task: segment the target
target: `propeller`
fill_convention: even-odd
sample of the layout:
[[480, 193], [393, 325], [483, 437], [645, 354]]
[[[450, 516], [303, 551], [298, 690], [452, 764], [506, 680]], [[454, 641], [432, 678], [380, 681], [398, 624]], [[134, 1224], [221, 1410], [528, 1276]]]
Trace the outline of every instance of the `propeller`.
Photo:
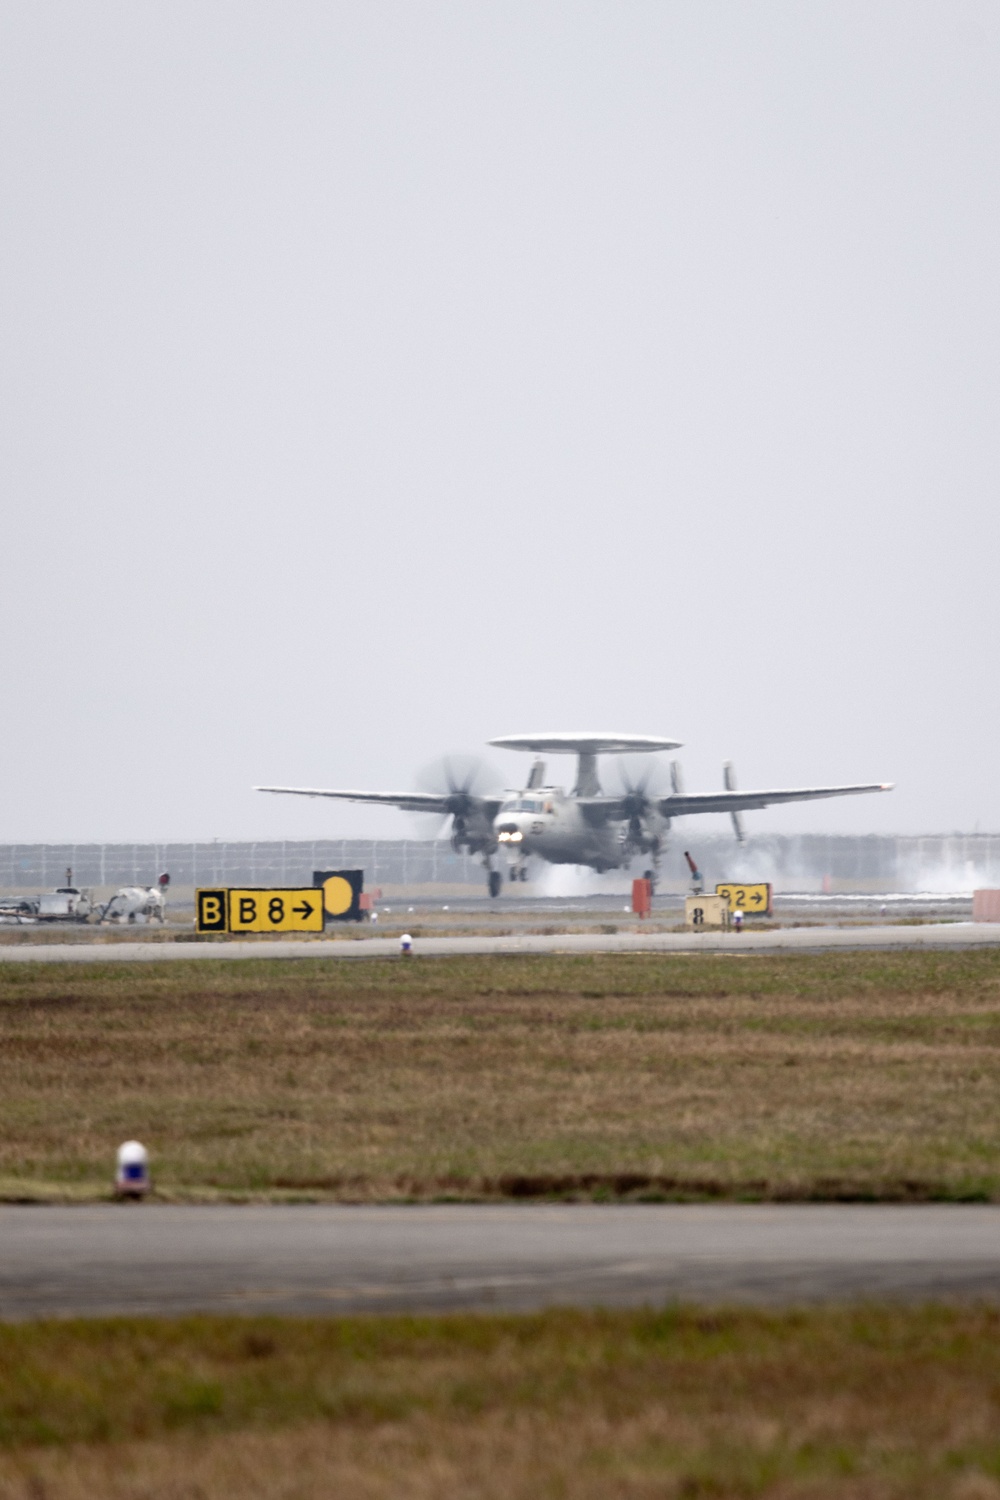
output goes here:
[[628, 820], [624, 841], [626, 850], [632, 853], [641, 851], [651, 853], [655, 864], [661, 845], [656, 799], [662, 794], [659, 784], [658, 767], [644, 756], [640, 761], [636, 758], [619, 758], [614, 765], [614, 772], [619, 788], [616, 794], [621, 798], [623, 817]]
[[434, 818], [436, 829], [435, 837], [441, 837], [449, 818], [453, 819], [453, 836], [464, 834], [467, 820], [477, 809], [478, 800], [492, 792], [501, 784], [500, 779], [487, 761], [480, 757], [462, 754], [449, 754], [438, 758], [422, 768], [416, 779], [419, 790], [442, 796], [446, 803], [443, 819], [439, 821], [436, 813], [417, 816]]
[[623, 802], [623, 813], [633, 824], [654, 810], [655, 799], [660, 793], [659, 789], [658, 766], [650, 762], [649, 758], [619, 757], [613, 764]]

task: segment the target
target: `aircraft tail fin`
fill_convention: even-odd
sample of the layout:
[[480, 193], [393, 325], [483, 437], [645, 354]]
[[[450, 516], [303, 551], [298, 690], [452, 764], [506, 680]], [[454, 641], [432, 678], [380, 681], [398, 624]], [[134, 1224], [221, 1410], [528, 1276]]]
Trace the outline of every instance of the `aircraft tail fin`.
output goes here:
[[526, 789], [533, 790], [541, 787], [545, 784], [546, 768], [546, 762], [539, 758], [536, 758], [532, 765], [528, 780]]
[[[737, 790], [735, 769], [732, 761], [726, 761], [723, 767], [724, 788], [729, 791]], [[745, 842], [746, 836], [741, 814], [737, 811], [732, 811], [730, 815], [736, 838], [739, 843]]]

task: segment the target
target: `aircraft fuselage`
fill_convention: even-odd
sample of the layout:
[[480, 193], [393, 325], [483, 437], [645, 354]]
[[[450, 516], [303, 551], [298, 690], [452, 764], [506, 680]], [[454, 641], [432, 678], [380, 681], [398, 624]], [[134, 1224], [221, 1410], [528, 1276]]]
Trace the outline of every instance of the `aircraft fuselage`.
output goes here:
[[622, 835], [623, 823], [588, 817], [584, 807], [560, 788], [543, 787], [508, 795], [493, 823], [499, 847], [520, 861], [533, 854], [550, 863], [585, 865], [600, 871], [618, 868], [629, 863], [633, 854]]

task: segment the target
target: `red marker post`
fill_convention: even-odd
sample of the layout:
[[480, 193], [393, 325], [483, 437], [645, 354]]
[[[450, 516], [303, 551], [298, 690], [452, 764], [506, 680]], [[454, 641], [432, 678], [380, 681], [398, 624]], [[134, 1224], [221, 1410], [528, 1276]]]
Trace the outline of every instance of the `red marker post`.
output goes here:
[[633, 880], [632, 887], [632, 912], [641, 918], [646, 918], [651, 914], [652, 892], [652, 881], [643, 878]]

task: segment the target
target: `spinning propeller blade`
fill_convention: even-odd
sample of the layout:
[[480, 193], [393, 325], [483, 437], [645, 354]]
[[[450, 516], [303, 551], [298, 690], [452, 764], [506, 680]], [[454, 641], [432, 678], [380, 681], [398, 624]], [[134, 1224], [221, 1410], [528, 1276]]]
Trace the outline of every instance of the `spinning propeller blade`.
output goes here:
[[454, 819], [456, 828], [460, 828], [466, 819], [476, 808], [479, 801], [500, 784], [500, 779], [484, 758], [464, 754], [449, 754], [438, 758], [422, 768], [416, 779], [419, 789], [445, 798], [446, 808], [443, 820], [434, 819], [437, 829], [436, 837], [441, 837], [449, 819]]

